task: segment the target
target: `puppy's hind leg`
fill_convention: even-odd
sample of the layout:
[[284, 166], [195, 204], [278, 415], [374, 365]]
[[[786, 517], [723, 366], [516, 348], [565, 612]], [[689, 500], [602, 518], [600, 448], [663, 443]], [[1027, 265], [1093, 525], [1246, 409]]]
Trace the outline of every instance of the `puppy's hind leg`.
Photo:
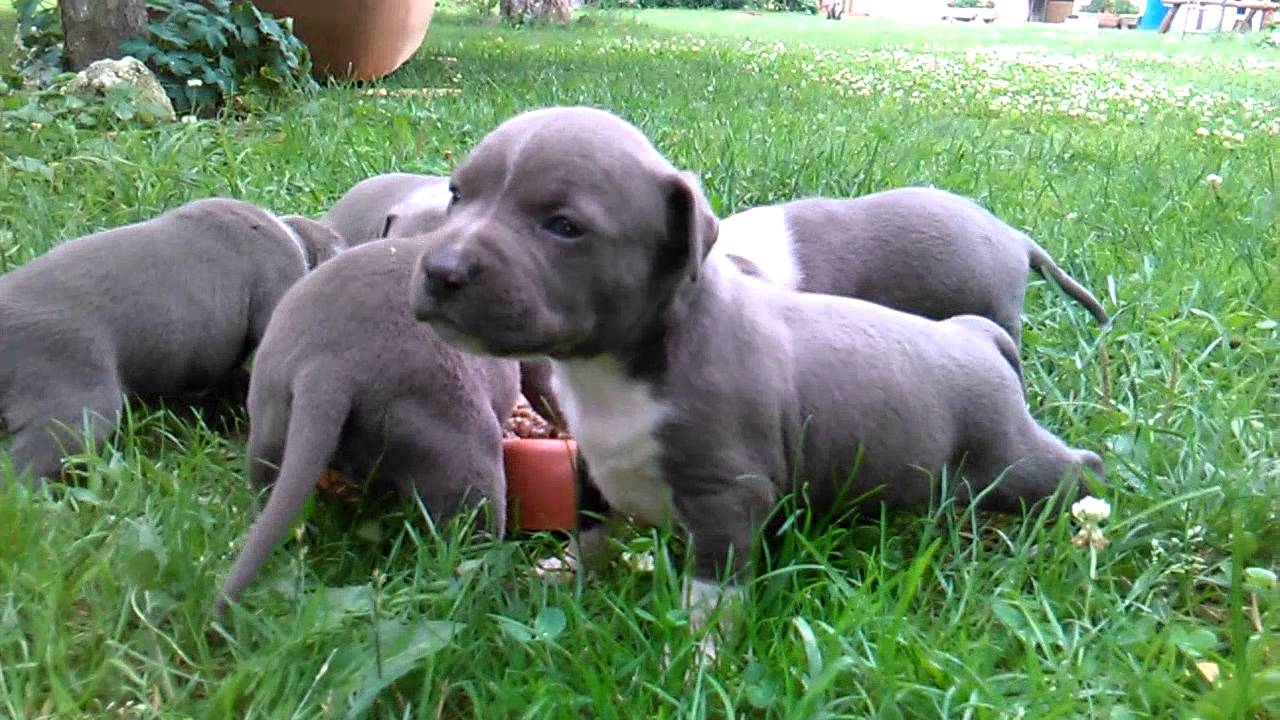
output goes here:
[[1060, 502], [1069, 503], [1086, 494], [1085, 475], [1090, 473], [1098, 482], [1105, 482], [1105, 469], [1101, 458], [1091, 451], [1074, 449], [1034, 421], [1028, 414], [1022, 427], [1002, 437], [993, 437], [988, 442], [1000, 444], [979, 455], [984, 459], [965, 476], [977, 481], [975, 493], [996, 480], [996, 486], [983, 494], [978, 508], [1005, 513], [1016, 513], [1038, 507], [1061, 488]]
[[415, 493], [437, 526], [445, 525], [461, 513], [487, 502], [490, 515], [486, 529], [500, 539], [505, 537], [507, 518], [507, 499], [500, 426], [497, 421], [459, 425], [434, 421], [430, 408], [401, 405], [388, 414], [385, 450], [379, 463], [379, 475], [392, 481], [406, 498]]
[[283, 399], [277, 402], [258, 403], [250, 412], [250, 432], [247, 445], [246, 461], [248, 478], [254, 490], [260, 490], [275, 483], [284, 456], [286, 437], [289, 427], [290, 409]]
[[114, 377], [104, 377], [98, 384], [74, 390], [61, 389], [55, 401], [51, 402], [45, 398], [29, 397], [14, 404], [15, 409], [12, 413], [12, 440], [10, 452], [15, 472], [20, 475], [26, 470], [37, 488], [46, 480], [57, 480], [61, 475], [64, 456], [84, 451], [88, 447], [96, 447], [114, 431], [123, 405], [123, 393]]

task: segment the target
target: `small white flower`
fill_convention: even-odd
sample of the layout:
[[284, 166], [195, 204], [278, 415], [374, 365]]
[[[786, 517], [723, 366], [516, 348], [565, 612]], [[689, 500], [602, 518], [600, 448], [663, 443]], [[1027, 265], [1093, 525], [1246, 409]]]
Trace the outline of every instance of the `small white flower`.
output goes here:
[[1198, 128], [1195, 132], [1196, 135], [1201, 138], [1207, 137], [1210, 135], [1210, 131], [1206, 128], [1202, 126]]
[[1212, 188], [1215, 189], [1219, 188], [1223, 183], [1223, 179], [1220, 175], [1211, 173], [1205, 177], [1204, 182]]
[[1076, 520], [1084, 524], [1098, 524], [1108, 519], [1111, 513], [1111, 507], [1107, 501], [1092, 496], [1088, 496], [1073, 504], [1071, 508], [1071, 513]]
[[623, 552], [621, 558], [633, 571], [641, 573], [650, 573], [654, 571], [655, 565], [653, 554], [649, 552], [639, 553]]
[[187, 82], [187, 86], [195, 88], [202, 87], [204, 84], [202, 80], [198, 78], [190, 78]]
[[195, 115], [185, 115], [181, 117], [181, 122], [185, 124], [194, 124], [198, 121]]
[[[1111, 508], [1108, 502], [1090, 495], [1073, 504], [1071, 508], [1071, 513], [1075, 520], [1081, 524], [1081, 529], [1072, 539], [1072, 543], [1078, 547], [1089, 546], [1092, 554], [1108, 545], [1109, 541], [1103, 534], [1099, 525], [1111, 516]], [[1094, 571], [1091, 564], [1090, 576], [1094, 577]]]

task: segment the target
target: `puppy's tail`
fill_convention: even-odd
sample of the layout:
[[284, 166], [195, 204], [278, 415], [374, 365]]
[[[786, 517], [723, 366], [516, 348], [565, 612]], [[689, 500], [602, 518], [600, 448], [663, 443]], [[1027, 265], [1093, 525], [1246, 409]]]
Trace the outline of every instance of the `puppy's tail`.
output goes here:
[[1108, 315], [1096, 298], [1058, 266], [1049, 254], [1032, 239], [1025, 236], [1028, 248], [1030, 267], [1041, 274], [1049, 276], [1069, 295], [1083, 305], [1095, 318], [1100, 325], [1106, 325], [1109, 321]]
[[307, 388], [306, 392], [294, 392], [280, 472], [265, 506], [252, 525], [242, 549], [214, 606], [215, 617], [221, 617], [227, 606], [238, 597], [257, 573], [314, 490], [321, 474], [328, 466], [336, 449], [350, 406], [350, 399], [346, 395]]

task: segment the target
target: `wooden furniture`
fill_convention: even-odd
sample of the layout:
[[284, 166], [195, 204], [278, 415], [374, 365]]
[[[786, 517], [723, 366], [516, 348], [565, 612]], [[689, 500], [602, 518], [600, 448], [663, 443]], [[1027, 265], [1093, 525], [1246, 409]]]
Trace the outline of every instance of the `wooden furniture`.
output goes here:
[[1263, 12], [1261, 26], [1265, 27], [1271, 20], [1275, 12], [1280, 9], [1280, 2], [1275, 2], [1268, 0], [1164, 0], [1163, 4], [1171, 8], [1164, 18], [1158, 30], [1159, 33], [1167, 33], [1170, 29], [1175, 18], [1183, 6], [1192, 6], [1193, 8], [1216, 7], [1243, 9], [1247, 10], [1245, 17], [1237, 21], [1233, 27], [1234, 31], [1248, 32], [1252, 27], [1252, 21], [1258, 12]]

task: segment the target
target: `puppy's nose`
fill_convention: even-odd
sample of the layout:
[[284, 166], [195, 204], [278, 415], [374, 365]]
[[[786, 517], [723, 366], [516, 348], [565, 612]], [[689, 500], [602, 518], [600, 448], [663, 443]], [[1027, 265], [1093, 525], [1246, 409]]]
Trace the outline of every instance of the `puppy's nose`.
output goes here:
[[436, 299], [445, 299], [455, 294], [466, 286], [476, 274], [476, 266], [458, 250], [453, 248], [442, 248], [423, 258], [423, 268], [426, 278], [427, 291]]

